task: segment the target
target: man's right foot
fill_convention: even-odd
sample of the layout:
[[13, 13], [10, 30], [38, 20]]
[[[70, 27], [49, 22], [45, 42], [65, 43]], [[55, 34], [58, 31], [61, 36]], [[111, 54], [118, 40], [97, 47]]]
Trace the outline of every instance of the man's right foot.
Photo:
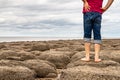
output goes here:
[[82, 61], [86, 61], [87, 62], [91, 60], [86, 58], [85, 58], [81, 58]]

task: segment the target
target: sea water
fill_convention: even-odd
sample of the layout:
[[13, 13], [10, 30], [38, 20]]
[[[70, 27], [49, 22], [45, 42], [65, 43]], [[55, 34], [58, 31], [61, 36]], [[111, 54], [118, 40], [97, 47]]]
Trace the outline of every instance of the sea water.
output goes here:
[[0, 37], [0, 42], [10, 42], [23, 41], [43, 41], [56, 40], [65, 40], [78, 39], [82, 39], [78, 37]]

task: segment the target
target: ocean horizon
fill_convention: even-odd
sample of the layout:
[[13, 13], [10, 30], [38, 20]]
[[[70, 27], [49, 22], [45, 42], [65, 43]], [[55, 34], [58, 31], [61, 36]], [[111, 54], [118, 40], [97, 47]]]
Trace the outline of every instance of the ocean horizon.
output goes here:
[[[80, 39], [84, 39], [81, 37], [0, 37], [0, 42], [11, 42], [24, 41], [43, 41], [56, 40], [67, 40]], [[110, 38], [102, 38], [105, 39], [120, 39], [120, 38], [114, 38], [110, 37], [112, 38], [108, 37]]]
[[43, 41], [56, 40], [65, 40], [78, 39], [83, 39], [79, 37], [0, 37], [0, 42], [10, 42], [23, 41]]

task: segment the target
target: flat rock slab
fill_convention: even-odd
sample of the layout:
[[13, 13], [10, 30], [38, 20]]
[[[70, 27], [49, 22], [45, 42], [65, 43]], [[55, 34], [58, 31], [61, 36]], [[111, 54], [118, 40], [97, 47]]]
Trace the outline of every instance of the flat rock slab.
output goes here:
[[103, 68], [99, 68], [87, 66], [77, 66], [79, 67], [69, 68], [62, 71], [61, 72], [59, 80], [120, 80], [120, 66], [114, 67], [111, 66]]
[[103, 60], [100, 62], [95, 62], [93, 61], [87, 62], [79, 60], [72, 62], [67, 65], [67, 68], [75, 67], [79, 66], [83, 66], [88, 65], [86, 66], [98, 67], [99, 68], [111, 66], [120, 66], [120, 64], [117, 62], [110, 60]]

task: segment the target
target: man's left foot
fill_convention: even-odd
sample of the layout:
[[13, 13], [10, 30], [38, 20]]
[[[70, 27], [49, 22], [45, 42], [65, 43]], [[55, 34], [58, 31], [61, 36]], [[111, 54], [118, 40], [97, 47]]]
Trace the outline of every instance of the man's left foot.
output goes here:
[[103, 60], [99, 59], [95, 59], [95, 62], [101, 62]]

